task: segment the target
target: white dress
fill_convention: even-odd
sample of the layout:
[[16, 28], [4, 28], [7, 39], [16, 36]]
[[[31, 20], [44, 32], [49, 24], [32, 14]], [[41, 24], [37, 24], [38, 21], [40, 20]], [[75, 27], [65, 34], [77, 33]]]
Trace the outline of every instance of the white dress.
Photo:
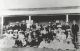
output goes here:
[[39, 46], [39, 48], [43, 48], [47, 46], [46, 45], [45, 41], [42, 41]]
[[31, 42], [32, 40], [30, 33], [28, 37], [28, 42]]
[[9, 34], [9, 35], [5, 37], [2, 39], [0, 39], [0, 48], [12, 48], [14, 46], [15, 42], [16, 41], [12, 38], [12, 34]]
[[51, 48], [50, 45], [51, 47], [50, 43], [47, 43], [47, 41], [45, 47], [47, 48]]
[[60, 33], [58, 34], [57, 35], [57, 36], [59, 40], [59, 41], [56, 46], [57, 46], [57, 49], [64, 49], [65, 47], [65, 43], [64, 42], [66, 39], [66, 35], [64, 33]]
[[55, 39], [50, 43], [50, 48], [55, 49], [59, 49], [58, 43], [59, 45], [59, 40]]
[[72, 40], [72, 39], [71, 35], [68, 35], [68, 38], [65, 40], [71, 42]]
[[[66, 41], [68, 41], [66, 42], [66, 48], [64, 49], [74, 49], [74, 43], [73, 45], [71, 38], [72, 38], [69, 34], [68, 37]], [[71, 42], [69, 44], [67, 42], [69, 42]]]
[[47, 48], [50, 48], [50, 43], [48, 43], [44, 41], [42, 41], [39, 46], [39, 48], [45, 48], [43, 47]]
[[65, 46], [67, 46], [63, 49], [67, 49], [74, 50], [75, 49], [73, 44], [71, 43], [67, 44], [67, 42]]

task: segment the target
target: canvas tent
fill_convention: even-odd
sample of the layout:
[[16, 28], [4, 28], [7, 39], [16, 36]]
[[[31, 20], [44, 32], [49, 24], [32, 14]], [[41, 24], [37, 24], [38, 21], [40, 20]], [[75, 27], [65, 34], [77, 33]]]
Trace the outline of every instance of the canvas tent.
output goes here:
[[40, 15], [40, 14], [44, 15], [45, 13], [45, 15], [50, 14], [62, 14], [66, 15], [66, 21], [68, 22], [69, 17], [67, 16], [70, 15], [80, 15], [80, 1], [78, 0], [0, 0], [0, 20], [1, 18], [0, 23], [0, 32], [2, 32], [4, 19], [2, 19], [6, 16], [13, 15], [25, 15], [29, 16], [29, 20], [32, 20], [30, 18], [32, 17], [30, 16], [36, 15]]

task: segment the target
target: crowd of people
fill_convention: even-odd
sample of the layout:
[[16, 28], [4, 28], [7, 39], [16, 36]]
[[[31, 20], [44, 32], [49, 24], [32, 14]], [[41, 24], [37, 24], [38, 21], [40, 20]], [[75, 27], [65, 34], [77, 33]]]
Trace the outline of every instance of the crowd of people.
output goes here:
[[[77, 40], [77, 33], [79, 30], [79, 28], [77, 24], [76, 25], [74, 20], [74, 23], [71, 28], [68, 22], [65, 22], [65, 24], [62, 24], [58, 21], [60, 20], [56, 20], [54, 23], [50, 22], [49, 21], [49, 25], [44, 24], [46, 25], [44, 25], [36, 23], [34, 23], [29, 27], [31, 28], [27, 28], [27, 25], [25, 21], [20, 22], [22, 23], [16, 22], [16, 24], [11, 23], [6, 26], [4, 26], [3, 31], [3, 38], [0, 43], [1, 44], [0, 47], [10, 47], [14, 48], [17, 47], [15, 48], [22, 47], [33, 47], [42, 48], [46, 48], [61, 49], [65, 49], [63, 50], [68, 49], [75, 49], [76, 46], [74, 42]], [[73, 35], [74, 33], [74, 37]], [[74, 30], [75, 29], [77, 30]]]

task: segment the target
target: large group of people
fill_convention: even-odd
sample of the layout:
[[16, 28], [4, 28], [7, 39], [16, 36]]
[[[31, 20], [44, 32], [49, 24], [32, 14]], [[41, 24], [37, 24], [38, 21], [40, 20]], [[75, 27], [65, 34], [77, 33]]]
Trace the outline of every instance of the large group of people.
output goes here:
[[68, 22], [65, 22], [65, 24], [62, 24], [58, 21], [60, 20], [56, 20], [54, 23], [50, 22], [49, 21], [49, 25], [43, 24], [45, 25], [42, 24], [34, 23], [29, 27], [31, 28], [27, 28], [27, 25], [25, 21], [20, 22], [22, 23], [18, 22], [14, 23], [16, 24], [11, 23], [6, 26], [4, 26], [3, 31], [3, 37], [2, 35], [3, 38], [0, 43], [1, 44], [0, 47], [9, 47], [14, 48], [17, 47], [15, 48], [22, 47], [33, 47], [42, 48], [46, 48], [61, 49], [65, 49], [63, 50], [68, 49], [75, 49], [76, 47], [75, 42], [77, 42], [77, 32], [79, 31], [79, 27], [78, 26], [75, 22], [74, 20], [73, 24], [74, 23], [71, 28]]

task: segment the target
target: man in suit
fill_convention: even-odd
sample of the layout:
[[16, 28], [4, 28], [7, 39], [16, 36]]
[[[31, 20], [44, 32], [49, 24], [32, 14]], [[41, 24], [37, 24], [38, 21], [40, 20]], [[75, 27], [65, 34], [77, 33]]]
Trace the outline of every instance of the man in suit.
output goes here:
[[76, 49], [77, 36], [77, 32], [79, 31], [79, 26], [77, 25], [75, 19], [73, 22], [72, 28], [73, 38], [73, 42]]

